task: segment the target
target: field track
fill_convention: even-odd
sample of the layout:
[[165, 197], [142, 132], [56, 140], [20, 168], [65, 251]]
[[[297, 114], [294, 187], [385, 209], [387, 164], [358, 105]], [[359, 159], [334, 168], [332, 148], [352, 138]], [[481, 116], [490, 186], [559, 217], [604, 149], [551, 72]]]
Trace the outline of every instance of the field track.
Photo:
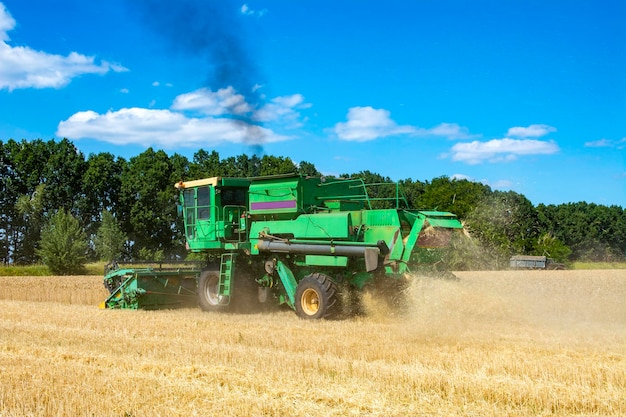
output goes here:
[[97, 305], [107, 295], [99, 277], [0, 277], [0, 417], [27, 416], [445, 416], [626, 416], [626, 270], [544, 271], [458, 272], [459, 282], [416, 278], [406, 295], [410, 307], [402, 313], [390, 309], [373, 294], [365, 295], [366, 316], [347, 320], [310, 322], [298, 319], [291, 310], [245, 315], [204, 313], [196, 309], [157, 311], [98, 310]]

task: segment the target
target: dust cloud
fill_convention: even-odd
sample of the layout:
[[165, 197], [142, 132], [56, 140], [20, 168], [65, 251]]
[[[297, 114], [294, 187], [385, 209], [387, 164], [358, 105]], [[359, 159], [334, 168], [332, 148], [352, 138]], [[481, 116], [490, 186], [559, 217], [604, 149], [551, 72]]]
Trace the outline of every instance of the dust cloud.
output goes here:
[[626, 271], [614, 270], [599, 270], [595, 271], [486, 271], [456, 272], [458, 281], [415, 276], [408, 277], [409, 284], [404, 291], [403, 309], [398, 310], [392, 308], [373, 293], [366, 294], [363, 300], [365, 312], [374, 320], [391, 320], [401, 325], [404, 331], [416, 332], [425, 337], [467, 337], [487, 340], [500, 337], [534, 339], [547, 337], [580, 342], [601, 343], [605, 341], [626, 343]]

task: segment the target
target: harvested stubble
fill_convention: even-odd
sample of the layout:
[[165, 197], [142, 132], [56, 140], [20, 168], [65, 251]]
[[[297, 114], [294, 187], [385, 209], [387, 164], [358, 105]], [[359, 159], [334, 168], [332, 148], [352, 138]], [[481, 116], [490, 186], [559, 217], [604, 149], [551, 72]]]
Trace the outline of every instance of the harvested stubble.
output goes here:
[[0, 416], [96, 415], [101, 416], [274, 416], [415, 415], [520, 416], [625, 415], [626, 369], [626, 274], [622, 271], [546, 271], [538, 272], [458, 273], [460, 282], [417, 279], [407, 295], [413, 306], [403, 314], [392, 314], [373, 296], [366, 297], [367, 317], [341, 321], [309, 322], [297, 319], [291, 311], [246, 315], [203, 313], [196, 309], [165, 311], [123, 311], [99, 310], [93, 305], [70, 305], [59, 300], [52, 302], [0, 300]]

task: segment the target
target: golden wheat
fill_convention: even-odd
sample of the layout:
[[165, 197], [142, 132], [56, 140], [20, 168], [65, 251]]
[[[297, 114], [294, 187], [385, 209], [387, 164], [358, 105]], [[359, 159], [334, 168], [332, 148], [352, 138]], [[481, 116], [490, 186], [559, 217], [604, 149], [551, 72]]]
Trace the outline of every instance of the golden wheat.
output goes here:
[[0, 276], [0, 299], [13, 300], [58, 302], [68, 304], [94, 304], [96, 305], [106, 297], [108, 293], [103, 284], [102, 278], [95, 276], [49, 276], [45, 277], [37, 276]]
[[[391, 311], [374, 293], [364, 297], [368, 316], [349, 320], [312, 322], [300, 320], [290, 311], [244, 315], [205, 313], [195, 309], [160, 311], [98, 310], [96, 306], [104, 294], [98, 277], [29, 279], [0, 283], [0, 337], [0, 416], [333, 416], [404, 416], [409, 415], [520, 416], [625, 415], [626, 369], [626, 271], [540, 271], [536, 272], [463, 272], [458, 282], [415, 278], [406, 295], [411, 308], [401, 314]], [[80, 296], [67, 297], [73, 282]]]

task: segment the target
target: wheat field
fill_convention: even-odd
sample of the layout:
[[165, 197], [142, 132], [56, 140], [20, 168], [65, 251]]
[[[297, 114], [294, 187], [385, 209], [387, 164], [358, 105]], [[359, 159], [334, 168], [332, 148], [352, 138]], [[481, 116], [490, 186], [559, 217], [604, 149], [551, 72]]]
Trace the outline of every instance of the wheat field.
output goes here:
[[416, 278], [406, 295], [410, 307], [404, 312], [393, 311], [370, 292], [364, 297], [368, 316], [338, 321], [303, 321], [288, 310], [243, 315], [207, 313], [194, 309], [154, 311], [98, 310], [97, 305], [106, 294], [99, 277], [0, 277], [0, 416], [505, 416], [626, 416], [626, 270], [598, 271], [458, 272], [459, 282]]

